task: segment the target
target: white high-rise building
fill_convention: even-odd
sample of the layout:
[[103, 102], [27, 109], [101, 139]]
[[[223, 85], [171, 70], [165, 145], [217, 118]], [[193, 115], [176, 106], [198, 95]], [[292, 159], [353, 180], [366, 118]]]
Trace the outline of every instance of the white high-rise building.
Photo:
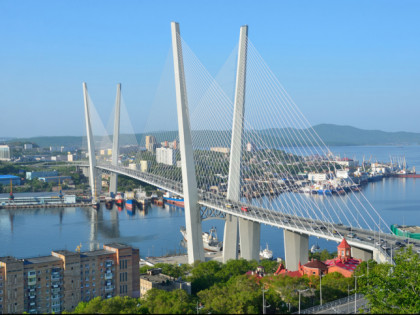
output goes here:
[[168, 148], [157, 148], [156, 151], [156, 159], [157, 163], [160, 163], [168, 165], [174, 165], [176, 164], [175, 151], [174, 149]]
[[0, 160], [3, 161], [10, 161], [10, 147], [7, 145], [0, 145]]

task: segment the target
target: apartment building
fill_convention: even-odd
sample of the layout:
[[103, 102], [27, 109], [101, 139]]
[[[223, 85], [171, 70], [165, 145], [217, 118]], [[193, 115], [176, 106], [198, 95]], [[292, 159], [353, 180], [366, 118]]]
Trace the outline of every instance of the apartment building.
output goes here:
[[65, 310], [72, 311], [80, 301], [88, 301], [99, 296], [105, 299], [118, 296], [140, 297], [139, 280], [139, 250], [123, 244], [104, 244], [103, 249], [86, 252], [73, 252], [66, 250], [53, 251], [50, 256], [21, 259], [10, 257], [0, 257], [0, 313], [18, 313], [27, 312], [31, 314], [44, 313], [59, 313]]

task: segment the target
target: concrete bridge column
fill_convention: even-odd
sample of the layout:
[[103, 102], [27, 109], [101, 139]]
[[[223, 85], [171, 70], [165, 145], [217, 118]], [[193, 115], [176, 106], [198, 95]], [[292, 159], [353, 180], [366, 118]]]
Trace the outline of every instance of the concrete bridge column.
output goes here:
[[184, 199], [184, 207], [187, 238], [188, 258], [188, 263], [193, 263], [198, 260], [205, 261], [202, 237], [202, 228], [200, 212], [198, 201], [198, 195], [192, 144], [186, 86], [183, 61], [182, 48], [180, 32], [178, 23], [172, 21], [171, 26], [175, 81], [177, 108], [181, 158], [182, 180]]
[[286, 269], [293, 271], [298, 270], [299, 261], [302, 265], [308, 262], [309, 240], [309, 235], [300, 233], [293, 232], [285, 229], [284, 232], [285, 259]]
[[254, 222], [243, 218], [239, 218], [239, 223], [240, 245], [240, 253], [241, 257], [247, 260], [259, 260], [260, 242], [260, 227], [261, 227], [260, 223]]
[[[240, 34], [237, 69], [234, 107], [232, 133], [229, 170], [228, 182], [227, 200], [240, 201], [240, 195], [241, 169], [240, 169], [242, 149], [242, 141], [244, 118], [246, 69], [247, 51], [247, 36], [248, 26], [242, 26], [240, 30]], [[225, 223], [223, 253], [223, 261], [225, 262], [230, 259], [238, 259], [238, 218], [229, 215]], [[249, 228], [253, 231], [259, 231], [259, 228]], [[242, 257], [252, 257], [247, 252], [246, 256], [241, 254]], [[248, 231], [248, 226], [246, 223], [243, 228]], [[247, 241], [243, 243], [248, 245], [248, 238], [244, 235]], [[240, 232], [240, 238], [243, 236]], [[257, 247], [259, 251], [259, 242]]]
[[368, 260], [373, 259], [373, 252], [368, 250], [359, 248], [352, 246], [351, 247], [351, 255], [353, 258], [360, 259], [363, 261], [367, 261]]
[[[121, 84], [117, 84], [117, 92], [115, 109], [114, 126], [113, 138], [112, 155], [112, 166], [118, 166], [119, 146], [120, 121], [120, 112], [121, 90]], [[117, 191], [118, 174], [112, 172], [110, 176], [110, 181], [109, 192], [116, 193]]]
[[91, 126], [90, 115], [87, 87], [85, 82], [83, 82], [84, 106], [85, 104], [85, 116], [87, 136], [87, 140], [89, 159], [89, 181], [91, 189], [92, 196], [92, 200], [96, 201], [97, 189], [97, 181], [96, 158], [94, 140]]

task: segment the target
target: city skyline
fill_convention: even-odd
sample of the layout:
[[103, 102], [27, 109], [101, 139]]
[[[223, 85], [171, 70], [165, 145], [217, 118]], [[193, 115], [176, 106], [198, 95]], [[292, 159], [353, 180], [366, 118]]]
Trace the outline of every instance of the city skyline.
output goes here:
[[417, 19], [420, 5], [412, 0], [402, 4], [396, 1], [355, 2], [351, 5], [327, 1], [319, 3], [268, 2], [263, 5], [245, 0], [239, 8], [233, 3], [218, 1], [209, 3], [128, 1], [118, 4], [112, 1], [90, 2], [61, 2], [45, 1], [40, 3], [5, 1], [0, 3], [1, 36], [4, 44], [0, 54], [3, 120], [0, 129], [0, 137], [23, 137], [61, 135], [78, 136], [84, 133], [82, 82], [87, 82], [91, 96], [101, 115], [112, 115], [115, 96], [115, 85], [121, 81], [126, 105], [136, 133], [142, 133], [153, 104], [171, 44], [170, 35], [170, 21], [179, 21], [184, 39], [214, 77], [237, 44], [240, 25], [249, 24], [249, 35], [252, 42], [312, 125], [330, 123], [372, 130], [420, 132], [414, 117], [420, 114], [418, 83], [420, 78], [420, 45], [417, 41], [420, 23]]

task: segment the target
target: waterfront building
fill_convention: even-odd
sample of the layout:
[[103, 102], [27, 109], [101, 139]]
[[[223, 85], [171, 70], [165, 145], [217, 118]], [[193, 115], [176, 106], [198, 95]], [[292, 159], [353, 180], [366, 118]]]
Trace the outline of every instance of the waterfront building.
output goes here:
[[86, 252], [73, 252], [66, 250], [52, 251], [51, 255], [47, 256], [23, 259], [18, 259], [14, 257], [0, 257], [0, 313], [21, 313], [26, 312], [31, 314], [44, 313], [60, 313], [64, 311], [72, 311], [81, 300], [86, 302], [98, 296], [105, 299], [116, 296], [140, 297], [139, 282], [139, 250], [126, 245], [113, 243], [103, 246], [103, 249]]
[[331, 173], [308, 173], [308, 180], [316, 182], [320, 181], [324, 181], [332, 178]]
[[230, 150], [229, 148], [225, 147], [211, 147], [210, 150], [214, 152], [224, 153], [225, 154], [229, 154]]
[[33, 145], [29, 143], [28, 144], [24, 144], [24, 150], [29, 150], [33, 149]]
[[156, 162], [172, 166], [176, 164], [176, 160], [175, 151], [174, 149], [166, 148], [157, 148], [156, 151]]
[[0, 175], [0, 184], [4, 186], [8, 186], [10, 185], [10, 181], [12, 181], [12, 185], [21, 185], [21, 181], [20, 177], [12, 175]]
[[155, 152], [154, 151], [156, 148], [156, 139], [155, 137], [151, 135], [147, 135], [145, 138], [145, 141], [146, 149], [151, 152]]
[[345, 167], [348, 168], [356, 168], [358, 165], [358, 161], [345, 157], [346, 158], [341, 158], [337, 159], [334, 161], [335, 163]]
[[10, 147], [7, 145], [0, 145], [0, 161], [9, 161], [11, 160]]
[[34, 172], [26, 172], [26, 179], [28, 180], [32, 180], [41, 177], [47, 177], [58, 176], [58, 172], [56, 171], [38, 171]]
[[148, 272], [140, 275], [140, 296], [144, 296], [147, 292], [153, 288], [168, 291], [176, 290], [177, 289], [181, 289], [185, 291], [189, 294], [191, 294], [191, 283], [183, 281], [180, 279], [176, 279], [167, 275], [161, 274], [162, 268], [155, 268], [147, 271]]

